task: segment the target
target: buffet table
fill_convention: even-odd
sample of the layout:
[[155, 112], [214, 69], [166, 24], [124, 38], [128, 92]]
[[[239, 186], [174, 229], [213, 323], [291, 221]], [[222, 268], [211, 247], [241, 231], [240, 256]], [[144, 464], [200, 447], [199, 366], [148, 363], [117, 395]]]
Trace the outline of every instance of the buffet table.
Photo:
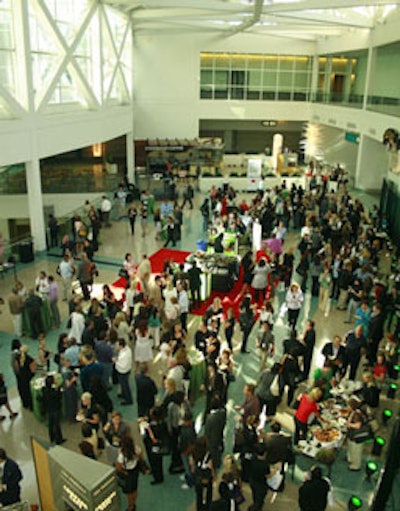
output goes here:
[[240, 268], [240, 257], [236, 255], [229, 255], [217, 253], [211, 253], [198, 251], [189, 255], [186, 259], [186, 263], [188, 264], [188, 268], [195, 262], [202, 272], [201, 281], [202, 281], [201, 298], [203, 300], [207, 299], [210, 295], [212, 290], [217, 291], [229, 291], [233, 285], [239, 274]]
[[[48, 332], [51, 328], [52, 322], [50, 308], [49, 304], [47, 300], [42, 300], [41, 309], [40, 308], [42, 322], [44, 333]], [[26, 337], [32, 337], [32, 332], [28, 312], [24, 307], [22, 314], [22, 329]]]
[[205, 359], [202, 353], [197, 350], [196, 348], [192, 347], [189, 352], [189, 360], [191, 364], [190, 379], [189, 393], [191, 401], [195, 401], [199, 397], [201, 393], [200, 387], [204, 384], [205, 380], [206, 368], [206, 364]]
[[62, 385], [63, 380], [61, 373], [50, 372], [44, 374], [36, 375], [33, 377], [30, 383], [31, 392], [33, 408], [33, 413], [36, 419], [41, 422], [44, 422], [46, 419], [43, 409], [43, 407], [38, 398], [42, 395], [42, 391], [45, 384], [45, 380], [48, 375], [53, 375], [57, 385]]
[[347, 434], [347, 421], [351, 410], [347, 406], [347, 400], [353, 395], [360, 390], [362, 386], [362, 382], [344, 381], [330, 391], [333, 396], [320, 404], [321, 416], [323, 420], [322, 425], [311, 425], [308, 430], [307, 439], [299, 442], [297, 452], [326, 465], [330, 476], [332, 467], [339, 451], [345, 442]]

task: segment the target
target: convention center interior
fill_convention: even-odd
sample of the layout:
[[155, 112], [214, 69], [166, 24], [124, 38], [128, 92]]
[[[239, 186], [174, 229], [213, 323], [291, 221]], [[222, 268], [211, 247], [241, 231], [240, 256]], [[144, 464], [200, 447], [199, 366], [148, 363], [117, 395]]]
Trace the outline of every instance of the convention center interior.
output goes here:
[[18, 511], [400, 511], [400, 19], [400, 0], [0, 0], [0, 510]]

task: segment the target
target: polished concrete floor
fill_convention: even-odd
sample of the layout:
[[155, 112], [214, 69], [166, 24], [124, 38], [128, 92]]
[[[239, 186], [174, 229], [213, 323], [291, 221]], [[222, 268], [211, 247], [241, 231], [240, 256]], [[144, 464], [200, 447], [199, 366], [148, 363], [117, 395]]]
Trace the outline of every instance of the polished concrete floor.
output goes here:
[[[47, 440], [47, 430], [44, 424], [37, 422], [31, 413], [23, 410], [16, 392], [15, 382], [9, 362], [12, 326], [7, 304], [4, 304], [0, 318], [0, 369], [5, 375], [13, 408], [20, 414], [13, 422], [7, 419], [0, 424], [0, 445], [5, 447], [11, 457], [18, 461], [24, 474], [22, 486], [24, 498], [31, 503], [39, 502], [30, 447], [30, 434]], [[161, 243], [155, 240], [154, 225], [150, 219], [148, 223], [147, 235], [143, 238], [139, 221], [134, 237], [130, 233], [127, 220], [114, 221], [111, 228], [102, 230], [100, 248], [98, 254], [100, 274], [96, 280], [97, 284], [114, 282], [117, 278], [118, 264], [122, 262], [126, 252], [131, 252], [137, 261], [143, 253], [151, 254], [160, 248]], [[150, 485], [150, 477], [140, 476], [138, 511], [150, 509], [171, 511], [194, 509], [194, 493], [190, 490], [183, 490], [178, 476], [168, 475], [168, 463], [165, 459], [164, 467], [166, 479], [163, 485], [157, 486], [157, 495]], [[254, 344], [255, 328], [250, 341], [251, 354], [246, 356], [239, 353], [240, 331], [235, 332], [236, 347], [234, 351], [236, 382], [231, 385], [228, 406], [228, 423], [225, 436], [226, 453], [231, 450], [233, 439], [233, 429], [237, 415], [233, 407], [243, 401], [242, 390], [244, 383], [257, 381], [259, 363]], [[337, 503], [332, 509], [344, 509], [350, 496], [354, 494], [361, 496], [365, 504], [371, 496], [375, 484], [365, 480], [363, 472], [355, 473], [348, 471], [344, 451], [341, 451], [333, 467], [331, 479], [334, 486]], [[349, 327], [344, 322], [344, 313], [332, 307], [328, 315], [322, 315], [314, 299], [307, 293], [299, 324], [311, 317], [316, 321], [317, 345], [313, 366], [321, 363], [320, 347], [335, 334], [343, 335]], [[297, 456], [294, 482], [288, 476], [285, 491], [279, 495], [273, 504], [266, 503], [265, 508], [273, 508], [277, 511], [286, 510], [290, 507], [297, 510], [297, 497], [298, 485], [314, 461], [303, 456]], [[189, 251], [196, 250], [196, 241], [204, 235], [201, 231], [202, 220], [199, 208], [202, 198], [196, 195], [194, 210], [185, 208], [182, 241], [175, 248]], [[26, 265], [17, 265], [17, 277], [29, 288], [40, 270], [54, 275], [59, 259], [55, 257], [44, 256], [36, 258], [34, 262]], [[80, 440], [80, 428], [78, 424], [72, 425], [63, 424], [63, 433], [67, 440], [64, 446], [75, 451]], [[64, 324], [61, 329], [50, 331], [47, 336], [48, 345], [55, 351], [58, 334], [66, 329], [67, 308], [65, 302], [59, 302]], [[278, 418], [288, 431], [293, 431], [292, 411], [283, 404], [278, 408]], [[282, 351], [282, 341], [287, 337], [288, 328], [278, 320], [275, 330], [278, 358]], [[136, 406], [121, 408], [124, 417], [136, 432]], [[9, 275], [0, 282], [0, 295], [6, 300], [13, 283], [13, 276]], [[163, 368], [160, 360], [155, 359], [151, 369], [152, 375], [160, 386]], [[193, 408], [199, 425], [204, 407], [204, 398], [199, 398]], [[191, 315], [189, 340], [193, 337], [199, 318]], [[37, 355], [37, 341], [25, 339], [33, 356]], [[288, 244], [296, 244], [298, 233], [290, 233]], [[368, 443], [365, 447], [365, 459], [372, 459], [370, 452], [372, 446]], [[385, 398], [381, 401], [397, 411], [398, 403], [388, 402]], [[278, 294], [275, 299], [275, 309], [278, 310], [283, 297]], [[387, 437], [390, 432], [381, 427], [380, 434]], [[250, 497], [246, 489], [247, 500], [242, 509], [250, 505]], [[382, 466], [382, 460], [378, 460], [378, 465]], [[125, 509], [122, 501], [120, 509]], [[116, 397], [114, 389], [111, 396]]]

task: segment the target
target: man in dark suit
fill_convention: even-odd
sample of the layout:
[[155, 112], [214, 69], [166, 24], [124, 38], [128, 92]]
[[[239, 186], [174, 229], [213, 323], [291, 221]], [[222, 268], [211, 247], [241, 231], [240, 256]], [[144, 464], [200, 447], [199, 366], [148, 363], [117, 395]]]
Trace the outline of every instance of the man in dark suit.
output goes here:
[[367, 356], [370, 366], [374, 366], [376, 362], [378, 348], [379, 344], [383, 337], [384, 333], [384, 327], [385, 317], [382, 311], [382, 305], [376, 302], [373, 306], [368, 331], [368, 335]]
[[19, 467], [16, 462], [8, 458], [5, 450], [0, 447], [0, 478], [1, 482], [0, 487], [0, 505], [5, 506], [20, 502], [20, 484], [19, 484], [23, 477]]
[[271, 465], [280, 462], [284, 462], [287, 460], [290, 446], [291, 446], [291, 437], [287, 435], [281, 434], [281, 426], [279, 422], [274, 421], [271, 425], [271, 432], [266, 435], [264, 443], [266, 448], [266, 456], [267, 462]]
[[315, 327], [314, 321], [308, 320], [306, 323], [306, 327], [305, 332], [303, 336], [302, 343], [304, 345], [303, 362], [303, 374], [302, 376], [304, 380], [307, 380], [309, 376], [310, 370], [316, 338]]
[[325, 361], [330, 361], [332, 365], [335, 369], [335, 373], [341, 372], [344, 361], [345, 355], [345, 347], [341, 343], [341, 337], [337, 335], [333, 338], [333, 342], [328, 342], [323, 346], [322, 353], [325, 357]]
[[155, 397], [158, 391], [156, 385], [154, 381], [148, 374], [148, 366], [145, 364], [141, 364], [139, 372], [135, 376], [137, 393], [138, 413], [138, 417], [148, 417], [150, 409], [153, 408], [155, 401]]
[[363, 325], [358, 325], [355, 329], [347, 333], [345, 339], [346, 346], [345, 349], [345, 356], [343, 370], [343, 375], [345, 375], [348, 366], [350, 366], [350, 370], [349, 377], [350, 380], [355, 380], [356, 374], [361, 358], [362, 353], [366, 351], [367, 342], [366, 338], [363, 332]]
[[211, 408], [210, 412], [207, 416], [205, 423], [205, 435], [207, 439], [210, 455], [215, 469], [218, 469], [221, 465], [221, 459], [224, 446], [223, 439], [226, 422], [226, 411], [219, 398], [213, 398], [211, 402]]

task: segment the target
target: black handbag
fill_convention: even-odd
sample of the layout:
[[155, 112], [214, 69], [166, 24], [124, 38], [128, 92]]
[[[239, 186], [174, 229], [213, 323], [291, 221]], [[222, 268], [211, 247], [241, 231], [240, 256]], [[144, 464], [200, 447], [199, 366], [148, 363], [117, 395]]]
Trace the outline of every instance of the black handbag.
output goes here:
[[366, 442], [366, 441], [371, 439], [374, 438], [374, 435], [371, 427], [369, 423], [364, 423], [358, 430], [352, 429], [348, 431], [349, 439], [357, 444]]

